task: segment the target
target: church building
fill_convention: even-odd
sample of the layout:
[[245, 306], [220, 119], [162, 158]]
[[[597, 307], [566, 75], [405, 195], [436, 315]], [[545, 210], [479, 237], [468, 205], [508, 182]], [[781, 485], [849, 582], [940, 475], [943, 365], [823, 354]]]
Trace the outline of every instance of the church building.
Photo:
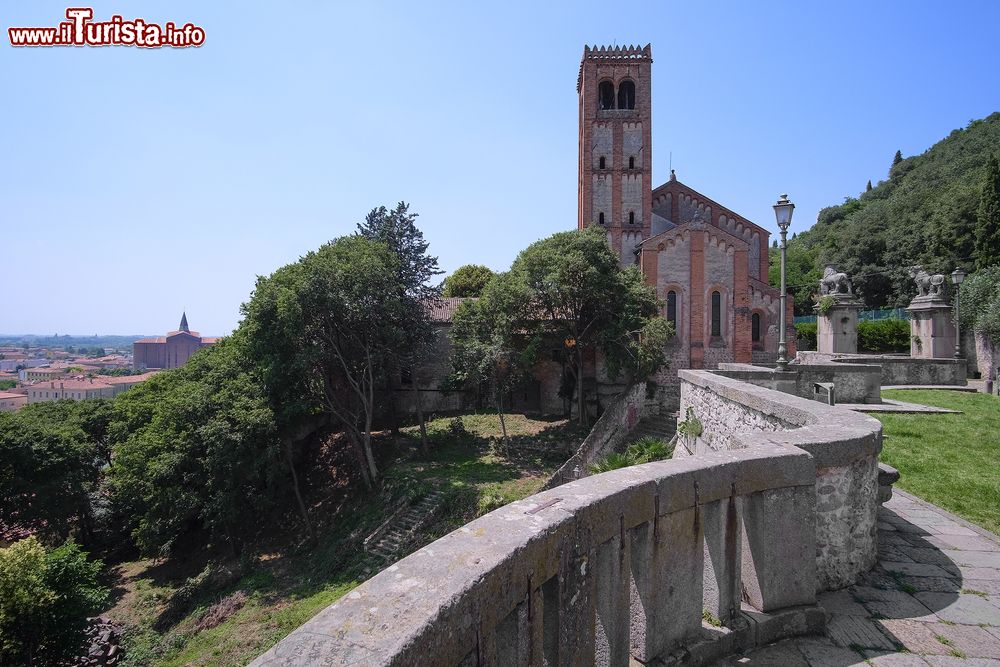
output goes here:
[[218, 338], [203, 337], [196, 331], [190, 331], [185, 312], [181, 319], [178, 330], [170, 332], [165, 336], [146, 338], [135, 341], [133, 345], [133, 367], [136, 371], [159, 369], [170, 369], [182, 366], [197, 351], [202, 348], [216, 343]]
[[[652, 177], [651, 106], [651, 46], [640, 47], [585, 47], [577, 82], [579, 101], [579, 156], [578, 227], [601, 226], [623, 265], [637, 264], [664, 304], [664, 315], [674, 326], [677, 335], [668, 348], [671, 375], [677, 368], [713, 368], [724, 362], [765, 363], [777, 358], [779, 291], [768, 284], [768, 231], [678, 180], [673, 172], [667, 182], [654, 188]], [[795, 353], [790, 296], [786, 308], [789, 356]]]

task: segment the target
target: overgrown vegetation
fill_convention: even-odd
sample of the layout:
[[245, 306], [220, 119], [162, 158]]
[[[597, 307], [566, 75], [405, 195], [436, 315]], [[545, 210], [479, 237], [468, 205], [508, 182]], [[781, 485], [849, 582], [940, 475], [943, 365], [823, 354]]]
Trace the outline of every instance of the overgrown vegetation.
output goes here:
[[671, 457], [673, 450], [669, 443], [661, 439], [650, 436], [645, 436], [629, 445], [623, 453], [611, 453], [588, 467], [590, 472], [596, 474], [631, 466], [667, 459]]
[[109, 591], [97, 581], [102, 565], [99, 561], [91, 561], [72, 541], [48, 550], [34, 537], [29, 537], [0, 550], [0, 664], [23, 665], [50, 665], [72, 656], [79, 645], [81, 632], [86, 625], [87, 616], [96, 613], [106, 601]]
[[[107, 615], [132, 625], [126, 654], [127, 664], [164, 666], [207, 665], [233, 667], [247, 663], [323, 608], [349, 592], [382, 565], [362, 551], [361, 541], [406, 502], [415, 500], [434, 490], [444, 492], [443, 512], [413, 541], [412, 550], [495, 508], [534, 493], [586, 434], [575, 424], [562, 420], [542, 420], [508, 414], [507, 425], [511, 443], [509, 456], [499, 445], [499, 417], [484, 413], [432, 419], [425, 424], [431, 454], [423, 455], [418, 426], [402, 427], [397, 442], [386, 432], [376, 434], [374, 449], [386, 472], [377, 494], [345, 494], [329, 488], [316, 488], [308, 499], [324, 510], [316, 514], [316, 546], [302, 549], [272, 541], [259, 557], [212, 561], [204, 557], [169, 561], [142, 560], [117, 567], [118, 585], [123, 594]], [[325, 446], [335, 450], [342, 436], [332, 436]], [[334, 492], [333, 500], [321, 501]]]
[[470, 264], [461, 266], [445, 279], [442, 285], [442, 296], [447, 298], [452, 297], [479, 297], [490, 280], [495, 274], [491, 269], [482, 265]]
[[987, 337], [995, 343], [1000, 343], [1000, 264], [978, 271], [966, 279], [961, 288], [959, 314], [961, 325]]
[[[795, 299], [795, 314], [810, 314], [822, 267], [829, 263], [850, 274], [867, 308], [905, 307], [916, 292], [906, 269], [919, 262], [931, 273], [949, 273], [957, 266], [984, 268], [1000, 262], [1000, 167], [989, 167], [1000, 148], [1000, 112], [983, 119], [973, 121], [965, 128], [956, 130], [919, 156], [894, 159], [887, 178], [856, 197], [847, 197], [842, 204], [821, 209], [814, 227], [791, 238], [787, 250], [787, 280]], [[772, 247], [771, 285], [778, 285], [777, 249]]]
[[932, 390], [891, 390], [882, 392], [883, 397], [962, 411], [962, 414], [906, 414], [872, 413], [883, 424], [885, 440], [881, 458], [900, 471], [900, 487], [995, 533], [1000, 532], [1000, 474], [993, 463], [1000, 455], [1000, 398], [978, 393]]

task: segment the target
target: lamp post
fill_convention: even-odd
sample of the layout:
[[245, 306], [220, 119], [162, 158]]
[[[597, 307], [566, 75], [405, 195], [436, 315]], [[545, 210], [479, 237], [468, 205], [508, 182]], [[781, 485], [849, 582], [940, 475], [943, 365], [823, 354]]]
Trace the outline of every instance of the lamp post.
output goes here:
[[955, 342], [954, 359], [961, 359], [960, 341], [959, 308], [959, 296], [960, 286], [967, 274], [958, 266], [951, 274], [952, 281], [955, 286], [955, 310], [954, 314], [955, 326], [955, 332], [956, 338]]
[[780, 249], [780, 305], [778, 354], [776, 365], [777, 369], [782, 371], [787, 370], [788, 361], [786, 357], [787, 350], [786, 345], [786, 246], [787, 230], [791, 222], [794, 205], [788, 198], [787, 194], [782, 194], [777, 202], [773, 207], [781, 236]]

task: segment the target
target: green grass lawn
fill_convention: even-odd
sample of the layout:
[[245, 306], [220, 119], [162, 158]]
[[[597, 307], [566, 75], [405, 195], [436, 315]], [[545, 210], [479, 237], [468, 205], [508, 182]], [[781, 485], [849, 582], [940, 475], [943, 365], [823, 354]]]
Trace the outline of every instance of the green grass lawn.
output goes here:
[[881, 459], [901, 472], [898, 486], [925, 500], [948, 510], [992, 532], [1000, 534], [1000, 398], [983, 394], [938, 390], [892, 390], [881, 392], [884, 398], [959, 410], [964, 414], [939, 414], [935, 415], [871, 413], [883, 423], [885, 440]]
[[[366, 579], [365, 568], [371, 565], [359, 542], [380, 524], [408, 497], [415, 498], [433, 489], [446, 492], [444, 515], [420, 537], [426, 543], [488, 511], [536, 492], [586, 434], [579, 427], [564, 420], [539, 420], [520, 415], [506, 416], [510, 447], [500, 444], [498, 416], [490, 413], [433, 419], [426, 424], [431, 452], [427, 457], [421, 451], [416, 427], [404, 428], [395, 444], [386, 433], [375, 441], [375, 449], [386, 448], [382, 457], [385, 480], [381, 492], [356, 495], [338, 505], [324, 523], [318, 515], [318, 544], [310, 548], [291, 544], [235, 562], [183, 562], [142, 560], [120, 564], [116, 569], [117, 602], [107, 615], [130, 626], [124, 666], [242, 666]], [[236, 570], [228, 579], [215, 573]], [[217, 613], [229, 604], [229, 611]]]

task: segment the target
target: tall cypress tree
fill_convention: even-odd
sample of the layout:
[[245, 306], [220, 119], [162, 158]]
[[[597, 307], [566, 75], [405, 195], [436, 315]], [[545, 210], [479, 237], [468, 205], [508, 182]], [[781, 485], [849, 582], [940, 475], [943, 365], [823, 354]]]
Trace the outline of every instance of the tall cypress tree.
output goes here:
[[987, 163], [986, 174], [982, 187], [979, 205], [977, 213], [977, 223], [975, 231], [975, 257], [977, 270], [1000, 263], [1000, 165], [995, 155], [991, 155]]
[[866, 192], [868, 192], [872, 190], [873, 188], [871, 180], [869, 179], [867, 182], [866, 188]]

